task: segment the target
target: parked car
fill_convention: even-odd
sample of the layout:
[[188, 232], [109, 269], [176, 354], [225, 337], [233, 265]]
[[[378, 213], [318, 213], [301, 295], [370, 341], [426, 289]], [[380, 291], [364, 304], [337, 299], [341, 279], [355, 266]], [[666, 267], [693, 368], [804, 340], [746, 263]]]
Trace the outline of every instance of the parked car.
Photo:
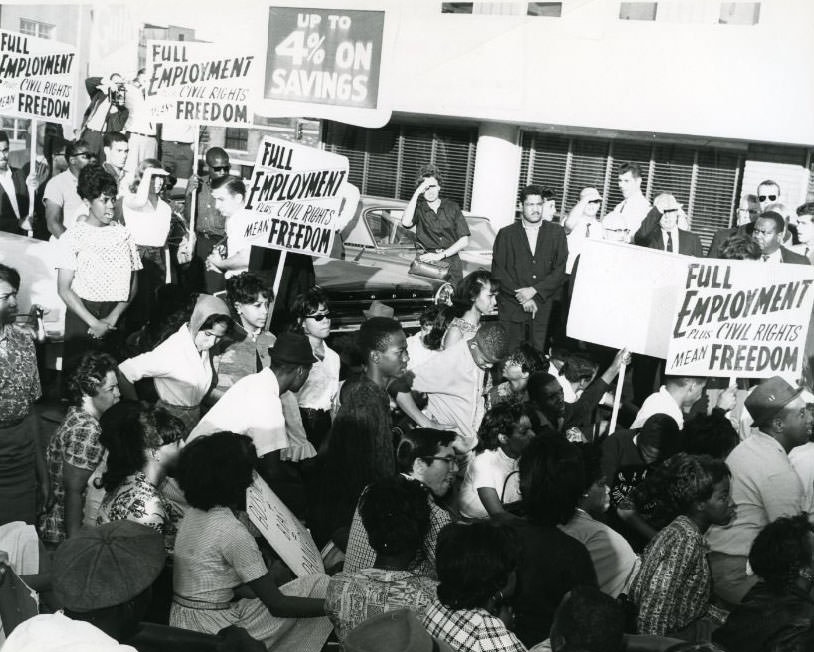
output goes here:
[[[396, 317], [407, 327], [416, 326], [421, 312], [433, 302], [450, 300], [453, 286], [443, 281], [410, 275], [409, 268], [416, 255], [415, 231], [401, 227], [401, 219], [407, 201], [367, 196], [360, 199], [355, 215], [341, 233], [344, 259], [315, 259], [314, 264], [317, 281], [327, 292], [332, 312], [332, 329], [345, 330], [357, 327], [362, 317], [362, 312], [375, 298], [394, 308]], [[490, 268], [495, 232], [488, 219], [464, 213], [471, 233], [469, 244], [460, 254], [464, 264], [464, 275], [476, 270]]]

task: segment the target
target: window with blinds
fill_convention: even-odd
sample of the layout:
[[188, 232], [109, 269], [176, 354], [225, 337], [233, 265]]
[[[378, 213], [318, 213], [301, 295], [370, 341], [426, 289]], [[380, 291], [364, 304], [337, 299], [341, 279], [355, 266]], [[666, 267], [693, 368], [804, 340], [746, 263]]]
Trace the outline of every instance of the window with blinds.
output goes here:
[[392, 124], [380, 129], [368, 129], [326, 121], [323, 133], [326, 149], [348, 157], [350, 166], [349, 180], [360, 189], [361, 194], [408, 200], [414, 192], [416, 176], [420, 167], [428, 162], [436, 165], [443, 177], [443, 195], [455, 201], [466, 211], [470, 206], [477, 140], [477, 129], [454, 129]]
[[616, 178], [618, 167], [624, 161], [638, 164], [642, 173], [642, 189], [649, 200], [664, 192], [672, 193], [685, 208], [693, 229], [707, 246], [716, 230], [729, 226], [736, 202], [742, 158], [738, 153], [682, 145], [641, 143], [630, 141], [570, 137], [546, 133], [524, 132], [521, 139], [522, 153], [518, 193], [523, 186], [533, 183], [552, 190], [557, 194], [560, 213], [564, 217], [578, 201], [580, 190], [590, 186], [597, 188], [603, 196], [602, 215], [623, 200]]

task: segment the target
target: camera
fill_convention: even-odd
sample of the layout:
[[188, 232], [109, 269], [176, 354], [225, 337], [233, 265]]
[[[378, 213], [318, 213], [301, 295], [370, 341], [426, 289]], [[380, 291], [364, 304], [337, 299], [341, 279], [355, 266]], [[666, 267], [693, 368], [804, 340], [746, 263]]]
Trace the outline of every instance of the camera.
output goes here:
[[110, 87], [108, 91], [108, 97], [111, 103], [120, 107], [125, 106], [126, 90], [124, 82], [117, 82]]

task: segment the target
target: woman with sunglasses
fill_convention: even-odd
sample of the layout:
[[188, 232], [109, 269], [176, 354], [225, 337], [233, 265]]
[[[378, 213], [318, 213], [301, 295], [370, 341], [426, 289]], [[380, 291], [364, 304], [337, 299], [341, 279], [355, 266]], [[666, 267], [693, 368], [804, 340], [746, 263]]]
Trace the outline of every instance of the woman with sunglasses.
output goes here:
[[152, 315], [156, 293], [159, 287], [169, 282], [169, 251], [166, 246], [170, 229], [172, 213], [171, 208], [161, 197], [162, 190], [169, 174], [158, 160], [147, 158], [140, 163], [130, 186], [130, 192], [117, 202], [116, 219], [128, 228], [136, 243], [143, 268], [138, 274], [138, 287], [133, 303], [134, 308], [127, 313], [128, 330], [133, 331], [141, 327]]
[[318, 360], [312, 367], [307, 380], [297, 395], [302, 421], [309, 441], [318, 451], [324, 442], [331, 425], [331, 415], [339, 390], [340, 358], [325, 342], [331, 331], [330, 312], [324, 292], [320, 287], [315, 286], [296, 297], [291, 310], [293, 317], [291, 330], [305, 334], [308, 338], [315, 356]]

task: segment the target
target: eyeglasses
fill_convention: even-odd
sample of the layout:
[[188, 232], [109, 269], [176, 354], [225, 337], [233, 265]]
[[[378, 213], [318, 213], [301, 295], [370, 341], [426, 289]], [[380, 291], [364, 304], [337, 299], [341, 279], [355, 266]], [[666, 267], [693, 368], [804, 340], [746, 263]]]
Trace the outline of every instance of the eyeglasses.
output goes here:
[[229, 171], [231, 167], [230, 165], [226, 165], [224, 166], [210, 166], [211, 170], [216, 172]]
[[81, 157], [87, 159], [91, 159], [94, 155], [88, 152], [78, 152], [73, 155], [76, 157]]
[[758, 197], [759, 201], [763, 202], [767, 199], [771, 201], [775, 201], [777, 199], [777, 195], [773, 194], [771, 195], [759, 195]]
[[663, 211], [662, 214], [670, 213], [674, 212], [678, 212], [679, 209], [675, 208], [668, 208]]
[[331, 313], [327, 312], [326, 313], [314, 314], [310, 315], [306, 315], [305, 318], [309, 318], [313, 319], [318, 322], [323, 320], [324, 319], [330, 319], [330, 314]]
[[428, 460], [436, 460], [441, 461], [447, 463], [451, 467], [457, 467], [458, 465], [456, 458], [452, 457], [427, 456], [421, 459]]
[[602, 200], [600, 199], [595, 199], [593, 200], [589, 200], [588, 203], [594, 204], [594, 203], [598, 204], [601, 203]]

